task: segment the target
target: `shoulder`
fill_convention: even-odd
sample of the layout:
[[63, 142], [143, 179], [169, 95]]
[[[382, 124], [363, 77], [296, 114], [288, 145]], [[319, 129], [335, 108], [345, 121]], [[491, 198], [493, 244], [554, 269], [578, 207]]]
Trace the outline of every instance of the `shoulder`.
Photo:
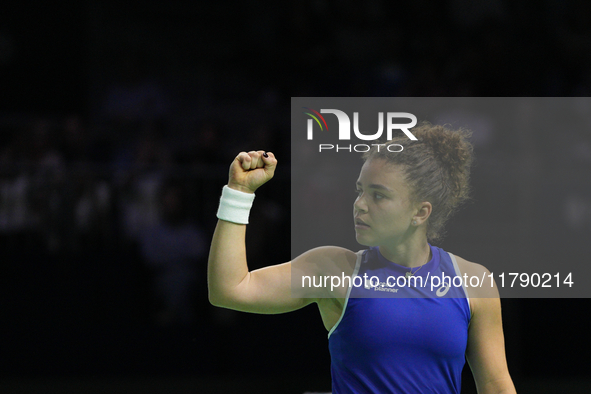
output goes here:
[[469, 297], [471, 310], [475, 313], [483, 309], [487, 309], [492, 305], [497, 303], [491, 303], [490, 300], [499, 298], [498, 289], [489, 269], [482, 265], [474, 262], [471, 262], [454, 254], [461, 275], [463, 278], [463, 282]]
[[303, 264], [307, 265], [311, 264], [315, 265], [324, 264], [333, 264], [342, 267], [354, 266], [357, 259], [357, 253], [345, 248], [334, 246], [322, 246], [310, 250], [304, 253], [292, 260], [292, 264]]
[[488, 275], [491, 272], [484, 266], [467, 260], [459, 256], [454, 255], [459, 268], [462, 274], [468, 274], [468, 276], [475, 275], [480, 275], [480, 279], [482, 276], [482, 274]]
[[[321, 298], [325, 297], [332, 298], [336, 297], [330, 289], [334, 290], [331, 286], [331, 279], [337, 277], [350, 276], [354, 271], [357, 260], [357, 254], [345, 248], [333, 246], [325, 246], [312, 249], [302, 254], [291, 261], [291, 269], [292, 281], [295, 286], [297, 292], [301, 291], [307, 294], [312, 292], [314, 297]], [[309, 284], [314, 277], [319, 278], [324, 285], [316, 286], [313, 290]]]

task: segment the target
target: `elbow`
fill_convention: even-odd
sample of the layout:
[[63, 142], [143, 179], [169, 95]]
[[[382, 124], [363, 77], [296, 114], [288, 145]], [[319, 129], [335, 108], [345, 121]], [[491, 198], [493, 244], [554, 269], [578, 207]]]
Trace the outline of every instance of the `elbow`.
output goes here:
[[211, 305], [222, 308], [229, 309], [237, 311], [248, 311], [248, 309], [245, 309], [245, 303], [234, 293], [216, 293], [210, 291], [208, 298]]
[[224, 307], [224, 304], [221, 297], [214, 292], [210, 289], [208, 293], [208, 299], [211, 305], [218, 307]]
[[208, 299], [211, 305], [218, 307], [224, 308], [233, 309], [232, 305], [233, 305], [232, 299], [226, 295], [216, 292], [210, 290], [208, 294]]
[[244, 295], [238, 285], [233, 287], [226, 284], [213, 283], [213, 281], [208, 283], [208, 299], [211, 305], [218, 307], [236, 310], [238, 310], [243, 303]]

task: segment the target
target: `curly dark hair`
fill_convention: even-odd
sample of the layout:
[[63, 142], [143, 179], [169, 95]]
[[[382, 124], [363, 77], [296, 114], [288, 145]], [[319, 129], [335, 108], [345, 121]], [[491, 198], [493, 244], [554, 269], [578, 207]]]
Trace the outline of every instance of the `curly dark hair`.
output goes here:
[[[430, 242], [441, 240], [445, 234], [444, 226], [447, 221], [456, 211], [460, 205], [469, 200], [470, 190], [469, 182], [470, 170], [473, 160], [473, 146], [468, 140], [471, 135], [470, 131], [463, 129], [454, 130], [446, 126], [440, 125], [433, 125], [427, 122], [423, 122], [410, 130], [418, 141], [410, 140], [405, 136], [397, 137], [387, 142], [382, 147], [374, 146], [362, 156], [365, 161], [378, 159], [382, 159], [394, 165], [400, 165], [410, 188], [410, 197], [413, 202], [429, 201], [432, 205], [432, 211], [427, 223], [427, 237]], [[404, 150], [395, 153], [388, 151], [387, 146], [392, 144], [401, 145]], [[400, 151], [399, 146], [391, 151]]]

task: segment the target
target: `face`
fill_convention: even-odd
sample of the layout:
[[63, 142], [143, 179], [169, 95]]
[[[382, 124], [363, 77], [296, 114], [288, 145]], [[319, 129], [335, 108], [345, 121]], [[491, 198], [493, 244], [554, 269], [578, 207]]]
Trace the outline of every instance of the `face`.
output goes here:
[[362, 168], [358, 179], [356, 188], [358, 195], [354, 205], [354, 212], [356, 239], [360, 244], [368, 246], [376, 246], [395, 245], [405, 240], [411, 233], [410, 228], [413, 217], [417, 212], [410, 200], [408, 187], [404, 179], [403, 172], [396, 166], [387, 163], [381, 159], [366, 161]]

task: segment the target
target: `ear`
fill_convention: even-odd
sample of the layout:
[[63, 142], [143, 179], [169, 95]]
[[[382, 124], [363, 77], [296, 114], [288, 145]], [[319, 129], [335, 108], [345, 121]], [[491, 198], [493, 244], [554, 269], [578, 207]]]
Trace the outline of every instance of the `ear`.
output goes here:
[[432, 204], [427, 201], [423, 201], [425, 202], [418, 203], [416, 207], [416, 212], [414, 216], [413, 217], [413, 222], [416, 221], [416, 225], [418, 226], [426, 222], [430, 215], [432, 211]]

